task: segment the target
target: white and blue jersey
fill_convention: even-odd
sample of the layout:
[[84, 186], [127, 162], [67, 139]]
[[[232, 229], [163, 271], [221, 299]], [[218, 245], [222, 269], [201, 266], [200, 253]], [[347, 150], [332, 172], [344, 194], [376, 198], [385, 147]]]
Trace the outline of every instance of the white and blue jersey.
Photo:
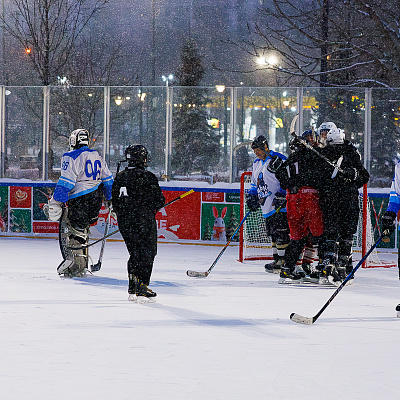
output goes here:
[[103, 191], [107, 200], [111, 200], [111, 190], [113, 182], [113, 176], [106, 163], [102, 158], [97, 151], [89, 149], [86, 145], [82, 147], [65, 153], [64, 154], [61, 161], [61, 175], [56, 186], [53, 196], [55, 200], [65, 203], [70, 199], [78, 197], [86, 194], [95, 191], [102, 182], [104, 184]]
[[400, 162], [398, 162], [395, 166], [395, 170], [394, 177], [392, 181], [389, 198], [389, 203], [386, 211], [390, 211], [396, 213], [396, 215], [400, 208]]
[[[273, 200], [277, 192], [282, 193], [285, 197], [286, 193], [280, 186], [280, 184], [274, 173], [269, 172], [267, 168], [271, 160], [271, 156], [277, 156], [284, 160], [287, 158], [283, 154], [272, 151], [270, 151], [270, 155], [264, 160], [257, 158], [253, 161], [251, 182], [249, 192], [251, 194], [257, 194], [259, 200], [260, 200], [263, 217], [267, 218], [275, 212], [275, 209], [272, 205]], [[286, 212], [286, 208], [279, 210], [282, 212]]]

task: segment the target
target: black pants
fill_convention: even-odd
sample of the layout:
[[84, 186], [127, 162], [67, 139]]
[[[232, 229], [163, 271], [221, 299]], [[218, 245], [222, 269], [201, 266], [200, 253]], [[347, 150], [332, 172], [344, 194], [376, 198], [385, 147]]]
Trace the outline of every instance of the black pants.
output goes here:
[[157, 253], [157, 230], [156, 221], [152, 212], [148, 214], [141, 214], [132, 215], [127, 218], [120, 219], [119, 223], [120, 231], [122, 235], [129, 253], [130, 257], [128, 261], [128, 274], [133, 274], [139, 278], [143, 283], [147, 285], [149, 284], [152, 272], [154, 260]]
[[89, 227], [90, 225], [95, 223], [98, 219], [99, 214], [102, 204], [103, 188], [103, 184], [99, 184], [101, 185], [93, 192], [68, 200], [68, 218], [73, 228], [82, 231]]

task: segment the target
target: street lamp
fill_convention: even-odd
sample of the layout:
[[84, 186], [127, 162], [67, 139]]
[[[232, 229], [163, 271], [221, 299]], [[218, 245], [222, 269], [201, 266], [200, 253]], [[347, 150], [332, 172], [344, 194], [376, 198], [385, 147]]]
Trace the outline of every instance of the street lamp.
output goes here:
[[173, 74], [169, 74], [168, 76], [163, 75], [162, 78], [162, 79], [166, 84], [167, 88], [169, 86], [169, 82], [173, 80], [174, 78]]

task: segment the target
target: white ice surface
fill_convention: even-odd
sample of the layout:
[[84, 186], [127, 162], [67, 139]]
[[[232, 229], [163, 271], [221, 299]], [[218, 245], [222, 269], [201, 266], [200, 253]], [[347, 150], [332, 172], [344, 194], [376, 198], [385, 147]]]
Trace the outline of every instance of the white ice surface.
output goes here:
[[[334, 289], [323, 287], [293, 287], [277, 284], [278, 276], [265, 273], [262, 262], [237, 263], [237, 247], [229, 247], [206, 279], [186, 277], [186, 269], [206, 271], [221, 251], [221, 247], [160, 243], [153, 272], [151, 288], [158, 293], [157, 303], [149, 305], [138, 305], [127, 301], [126, 249], [122, 242], [107, 242], [101, 271], [84, 279], [60, 279], [55, 270], [61, 260], [57, 240], [4, 238], [0, 239], [0, 389], [1, 399], [14, 400], [92, 400], [144, 400], [265, 399], [280, 400], [399, 399], [398, 380], [400, 357], [400, 319], [396, 317], [395, 306], [400, 302], [398, 273], [397, 268], [358, 269], [353, 285], [343, 289], [316, 322], [310, 326], [296, 324], [288, 318], [292, 312], [311, 317], [317, 313], [333, 293]], [[95, 263], [98, 252], [97, 246], [92, 252]]]

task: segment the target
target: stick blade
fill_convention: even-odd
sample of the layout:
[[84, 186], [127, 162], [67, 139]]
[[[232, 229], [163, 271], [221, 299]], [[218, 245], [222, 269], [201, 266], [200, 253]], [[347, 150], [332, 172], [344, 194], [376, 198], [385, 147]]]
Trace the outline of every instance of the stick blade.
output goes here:
[[206, 272], [199, 272], [191, 270], [188, 270], [187, 273], [188, 276], [193, 277], [204, 278], [208, 276], [208, 273]]
[[312, 325], [314, 322], [313, 318], [305, 317], [295, 313], [293, 313], [290, 315], [290, 319], [294, 322], [307, 325]]

